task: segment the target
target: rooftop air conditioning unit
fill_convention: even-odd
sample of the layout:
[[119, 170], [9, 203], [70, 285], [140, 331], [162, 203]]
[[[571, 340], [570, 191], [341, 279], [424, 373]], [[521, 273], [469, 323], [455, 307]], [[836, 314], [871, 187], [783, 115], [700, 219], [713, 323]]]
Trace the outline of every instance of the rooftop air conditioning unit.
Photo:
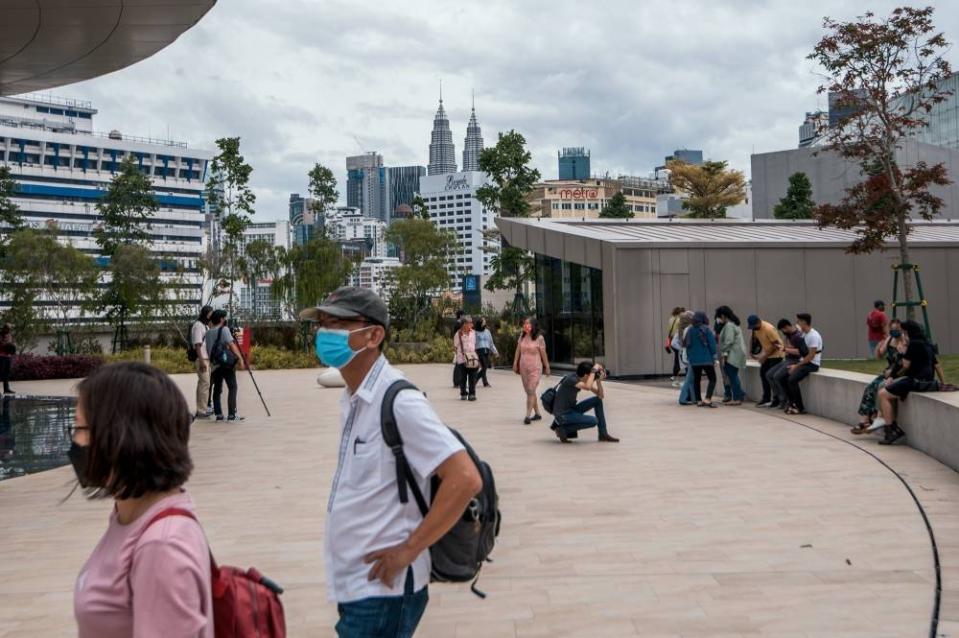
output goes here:
[[116, 140], [123, 140], [121, 132], [115, 129], [110, 131], [108, 135], [109, 139]]

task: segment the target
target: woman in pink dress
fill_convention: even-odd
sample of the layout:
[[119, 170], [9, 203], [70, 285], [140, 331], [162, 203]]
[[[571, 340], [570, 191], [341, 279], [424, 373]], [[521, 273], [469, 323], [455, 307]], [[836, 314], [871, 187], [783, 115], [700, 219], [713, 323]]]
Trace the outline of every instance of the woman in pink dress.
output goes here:
[[524, 419], [524, 425], [542, 419], [539, 409], [538, 396], [538, 388], [540, 379], [543, 372], [549, 377], [550, 369], [546, 351], [545, 341], [539, 330], [536, 318], [527, 318], [523, 324], [523, 331], [519, 339], [513, 365], [513, 371], [521, 376], [526, 398], [526, 411]]

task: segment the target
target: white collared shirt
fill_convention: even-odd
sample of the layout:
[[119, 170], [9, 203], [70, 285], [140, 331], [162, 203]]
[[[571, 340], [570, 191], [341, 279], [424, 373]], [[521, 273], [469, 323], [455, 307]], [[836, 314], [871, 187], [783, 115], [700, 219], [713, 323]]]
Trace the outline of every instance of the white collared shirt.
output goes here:
[[[325, 558], [328, 599], [343, 604], [370, 597], [402, 596], [405, 580], [405, 571], [397, 576], [391, 589], [379, 581], [368, 582], [369, 565], [362, 560], [369, 553], [405, 542], [423, 518], [411, 493], [407, 504], [400, 504], [394, 455], [382, 440], [380, 418], [383, 395], [391, 383], [405, 377], [381, 355], [355, 394], [345, 390], [341, 399], [341, 436], [338, 461], [327, 509], [325, 541]], [[404, 451], [425, 499], [430, 499], [430, 477], [444, 461], [464, 448], [438, 416], [422, 393], [409, 390], [399, 393], [394, 403], [394, 413], [404, 445]], [[428, 551], [423, 551], [412, 564], [415, 592], [429, 584], [430, 560]]]

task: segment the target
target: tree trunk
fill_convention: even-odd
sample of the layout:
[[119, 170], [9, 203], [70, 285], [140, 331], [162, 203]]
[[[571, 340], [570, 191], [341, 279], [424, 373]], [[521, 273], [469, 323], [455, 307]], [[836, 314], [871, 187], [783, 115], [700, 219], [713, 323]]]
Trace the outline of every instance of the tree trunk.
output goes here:
[[[910, 254], [908, 242], [908, 217], [904, 212], [899, 215], [898, 225], [899, 227], [898, 235], [900, 258], [900, 265], [911, 264]], [[907, 269], [903, 268], [900, 270], [902, 277], [902, 288], [905, 302], [911, 302], [915, 300], [914, 288], [913, 288], [915, 273], [913, 269]], [[910, 320], [916, 320], [916, 306], [906, 306], [906, 318]]]

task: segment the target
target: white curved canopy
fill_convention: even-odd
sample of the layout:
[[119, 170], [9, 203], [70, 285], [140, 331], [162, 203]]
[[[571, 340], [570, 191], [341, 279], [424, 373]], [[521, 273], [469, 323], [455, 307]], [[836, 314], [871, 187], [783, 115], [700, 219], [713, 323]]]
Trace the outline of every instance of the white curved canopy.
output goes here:
[[170, 44], [191, 27], [211, 9], [217, 0], [0, 0], [0, 95], [11, 95], [47, 89], [89, 79], [121, 69], [148, 57]]

